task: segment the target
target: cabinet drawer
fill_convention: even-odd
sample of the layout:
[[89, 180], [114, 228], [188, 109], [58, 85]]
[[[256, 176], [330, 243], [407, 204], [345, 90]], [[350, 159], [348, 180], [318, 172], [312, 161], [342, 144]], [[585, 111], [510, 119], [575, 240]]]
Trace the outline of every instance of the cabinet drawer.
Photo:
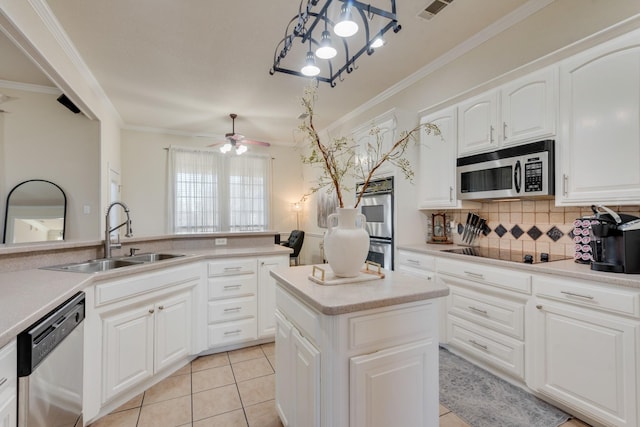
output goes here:
[[511, 338], [480, 327], [454, 316], [449, 316], [448, 321], [448, 332], [450, 339], [449, 344], [454, 347], [492, 366], [520, 379], [524, 379], [524, 343]]
[[255, 318], [246, 319], [210, 325], [208, 327], [208, 343], [209, 347], [221, 346], [246, 341], [257, 340], [257, 323]]
[[527, 294], [531, 294], [531, 275], [504, 268], [492, 267], [473, 263], [469, 263], [446, 259], [438, 259], [437, 268], [437, 272], [456, 277], [463, 278], [480, 283]]
[[296, 326], [300, 333], [310, 341], [317, 345], [321, 333], [320, 328], [319, 314], [295, 298], [278, 286], [276, 288], [276, 306], [287, 319]]
[[208, 323], [223, 322], [256, 316], [257, 307], [256, 296], [251, 296], [249, 297], [227, 299], [212, 301], [208, 302]]
[[428, 303], [423, 305], [401, 309], [389, 310], [385, 312], [351, 317], [348, 321], [348, 344], [350, 350], [364, 349], [370, 346], [380, 348], [398, 345], [435, 336], [437, 332], [433, 326], [435, 322], [429, 320], [435, 318], [436, 304]]
[[255, 258], [251, 259], [234, 259], [208, 262], [208, 277], [249, 274], [256, 274], [257, 266], [257, 262]]
[[397, 261], [399, 265], [417, 268], [422, 270], [435, 271], [435, 257], [425, 254], [410, 251], [400, 250], [398, 253], [398, 259]]
[[14, 340], [1, 349], [0, 350], [0, 396], [5, 392], [8, 392], [7, 396], [11, 394], [15, 395], [17, 384], [17, 373], [16, 369], [17, 365], [17, 352], [16, 341]]
[[464, 288], [449, 285], [450, 290], [449, 307], [449, 313], [468, 320], [476, 324], [481, 325], [521, 340], [524, 340], [524, 303], [521, 303], [503, 298], [498, 298]]
[[629, 315], [636, 317], [640, 317], [640, 290], [628, 289], [607, 285], [600, 285], [575, 279], [559, 279], [543, 276], [536, 276], [534, 279], [534, 291], [536, 295], [550, 298], [578, 305]]
[[209, 299], [235, 297], [243, 295], [255, 295], [257, 288], [257, 276], [254, 274], [249, 274], [247, 275], [242, 275], [222, 277], [210, 278], [208, 280], [208, 291]]

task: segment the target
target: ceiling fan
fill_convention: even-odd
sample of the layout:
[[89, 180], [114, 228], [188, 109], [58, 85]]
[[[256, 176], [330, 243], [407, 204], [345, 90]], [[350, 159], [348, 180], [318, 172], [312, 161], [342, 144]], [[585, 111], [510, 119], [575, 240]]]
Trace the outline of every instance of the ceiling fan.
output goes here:
[[232, 133], [225, 133], [225, 137], [228, 141], [224, 143], [218, 143], [210, 145], [210, 147], [217, 146], [223, 144], [220, 148], [220, 151], [223, 153], [229, 152], [231, 149], [235, 149], [237, 154], [239, 155], [247, 151], [247, 145], [256, 145], [268, 147], [270, 146], [270, 143], [248, 139], [243, 135], [235, 133], [235, 120], [238, 114], [232, 113], [229, 115], [232, 120]]

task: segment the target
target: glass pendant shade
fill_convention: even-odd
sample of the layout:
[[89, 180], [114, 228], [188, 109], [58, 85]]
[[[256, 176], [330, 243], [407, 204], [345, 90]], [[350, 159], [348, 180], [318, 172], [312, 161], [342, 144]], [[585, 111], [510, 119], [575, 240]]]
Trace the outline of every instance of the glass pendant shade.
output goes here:
[[381, 36], [379, 36], [375, 38], [371, 45], [372, 48], [378, 48], [384, 46], [386, 42], [385, 41]]
[[325, 59], [331, 59], [337, 55], [337, 50], [333, 47], [331, 42], [330, 33], [326, 30], [322, 32], [322, 38], [320, 43], [320, 47], [317, 49], [315, 53], [318, 58]]
[[238, 145], [236, 148], [236, 154], [239, 155], [240, 155], [247, 151], [247, 146], [243, 145]]
[[351, 11], [349, 7], [343, 4], [340, 15], [339, 20], [334, 26], [334, 32], [337, 36], [345, 38], [345, 37], [349, 37], [357, 33], [358, 29], [358, 25], [352, 18]]
[[320, 73], [320, 69], [315, 63], [315, 59], [313, 51], [308, 51], [306, 57], [306, 65], [302, 67], [301, 72], [304, 76], [312, 77], [316, 76]]
[[230, 143], [225, 143], [221, 148], [220, 146], [220, 150], [222, 153], [226, 153], [230, 151], [232, 147]]

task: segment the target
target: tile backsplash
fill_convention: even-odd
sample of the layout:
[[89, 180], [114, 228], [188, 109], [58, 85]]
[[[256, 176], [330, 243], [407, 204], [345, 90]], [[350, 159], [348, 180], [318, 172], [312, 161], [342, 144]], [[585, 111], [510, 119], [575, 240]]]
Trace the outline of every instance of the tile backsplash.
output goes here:
[[[553, 200], [541, 200], [537, 201], [507, 201], [482, 203], [480, 209], [470, 210], [488, 221], [484, 232], [475, 242], [477, 246], [531, 252], [543, 252], [574, 257], [575, 247], [572, 234], [575, 219], [593, 215], [592, 211], [590, 206], [577, 207], [556, 207]], [[449, 236], [453, 238], [454, 243], [463, 245], [461, 231], [465, 223], [469, 210], [447, 210], [443, 211], [424, 211], [426, 222], [426, 238], [429, 242], [431, 238], [431, 213], [445, 212], [447, 216], [447, 221], [454, 221], [454, 225], [451, 229]], [[640, 217], [640, 206], [608, 206], [615, 211]]]

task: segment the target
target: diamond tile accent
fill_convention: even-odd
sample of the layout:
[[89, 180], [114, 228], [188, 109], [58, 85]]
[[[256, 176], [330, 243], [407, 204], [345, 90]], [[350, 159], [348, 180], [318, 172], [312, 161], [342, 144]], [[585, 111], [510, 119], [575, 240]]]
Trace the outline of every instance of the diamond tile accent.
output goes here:
[[460, 223], [458, 223], [457, 227], [457, 231], [459, 235], [462, 235], [464, 230], [464, 226]]
[[573, 233], [573, 229], [572, 230], [571, 229], [567, 235], [572, 241], [575, 236], [574, 231]]
[[524, 232], [518, 225], [514, 225], [510, 231], [510, 233], [516, 238], [514, 239], [519, 239], [524, 233]]
[[564, 236], [564, 233], [559, 229], [555, 226], [554, 226], [549, 230], [546, 233], [548, 237], [549, 237], [555, 242], [557, 241]]
[[541, 230], [539, 229], [534, 225], [534, 226], [530, 228], [527, 232], [528, 235], [534, 240], [536, 240], [543, 234]]
[[485, 223], [484, 227], [483, 228], [482, 232], [484, 236], [488, 236], [491, 233], [492, 229]]
[[507, 233], [507, 229], [501, 224], [499, 224], [494, 230], [496, 234], [500, 237]]

